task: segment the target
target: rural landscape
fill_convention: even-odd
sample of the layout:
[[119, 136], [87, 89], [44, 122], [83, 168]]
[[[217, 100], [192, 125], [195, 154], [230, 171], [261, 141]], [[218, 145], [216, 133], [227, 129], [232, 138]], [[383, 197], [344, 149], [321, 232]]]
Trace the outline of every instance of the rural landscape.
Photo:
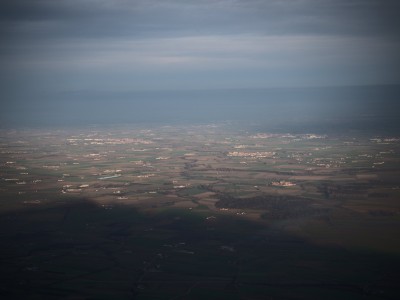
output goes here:
[[0, 9], [0, 299], [17, 300], [398, 300], [400, 294], [400, 0], [201, 0], [1, 0]]
[[400, 140], [398, 136], [360, 132], [328, 134], [251, 132], [239, 129], [229, 123], [180, 126], [118, 126], [59, 129], [2, 129], [0, 133], [0, 213], [1, 246], [0, 296], [7, 299], [61, 299], [247, 299], [397, 299], [400, 291], [399, 271], [400, 265]]

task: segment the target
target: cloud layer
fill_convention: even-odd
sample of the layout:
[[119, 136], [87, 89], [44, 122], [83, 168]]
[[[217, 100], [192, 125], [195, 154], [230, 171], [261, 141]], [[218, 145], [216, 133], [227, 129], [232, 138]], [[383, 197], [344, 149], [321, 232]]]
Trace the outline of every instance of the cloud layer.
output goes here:
[[2, 98], [15, 98], [49, 92], [53, 93], [75, 90], [135, 90], [192, 89], [252, 87], [342, 85], [399, 83], [400, 22], [398, 1], [361, 0], [216, 0], [196, 1], [162, 0], [111, 0], [107, 1], [93, 0], [9, 0], [0, 3], [0, 28], [1, 40], [0, 53]]

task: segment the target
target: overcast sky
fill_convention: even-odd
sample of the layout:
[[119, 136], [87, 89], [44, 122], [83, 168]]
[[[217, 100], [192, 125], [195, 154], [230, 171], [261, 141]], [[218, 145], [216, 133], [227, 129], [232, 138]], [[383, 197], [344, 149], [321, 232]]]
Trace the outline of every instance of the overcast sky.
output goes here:
[[66, 93], [85, 92], [158, 91], [285, 87], [312, 86], [333, 86], [395, 84], [400, 84], [400, 0], [195, 0], [1, 0], [0, 5], [0, 88], [1, 104], [5, 106], [16, 101], [30, 101], [42, 97], [57, 97]]
[[189, 89], [247, 87], [342, 85], [399, 83], [400, 29], [400, 2], [387, 0], [212, 0], [201, 1], [167, 0], [106, 0], [1, 0], [0, 9], [1, 50], [0, 54], [2, 90], [24, 88], [41, 90], [158, 89]]

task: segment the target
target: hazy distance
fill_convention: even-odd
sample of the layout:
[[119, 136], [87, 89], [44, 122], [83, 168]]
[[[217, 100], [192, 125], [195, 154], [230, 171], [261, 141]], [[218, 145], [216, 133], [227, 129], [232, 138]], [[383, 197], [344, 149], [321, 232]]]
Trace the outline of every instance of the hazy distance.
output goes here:
[[56, 98], [42, 98], [32, 102], [16, 101], [2, 111], [2, 125], [6, 127], [21, 127], [76, 126], [138, 124], [156, 125], [175, 124], [200, 124], [216, 122], [231, 122], [248, 130], [262, 130], [282, 132], [341, 132], [351, 130], [385, 131], [394, 134], [399, 132], [400, 122], [398, 117], [400, 86], [365, 86], [359, 87], [283, 88], [256, 89], [206, 90], [176, 91], [141, 91], [113, 93], [81, 91], [61, 94]]
[[400, 78], [400, 42], [399, 1], [353, 1], [287, 0], [262, 1], [220, 0], [188, 1], [168, 0], [126, 1], [122, 0], [92, 1], [7, 0], [0, 3], [1, 40], [0, 55], [0, 127], [39, 126], [70, 126], [95, 124], [148, 123], [222, 122], [226, 121], [253, 122], [277, 129], [285, 125], [299, 130], [298, 123], [320, 130], [334, 127], [396, 129]]

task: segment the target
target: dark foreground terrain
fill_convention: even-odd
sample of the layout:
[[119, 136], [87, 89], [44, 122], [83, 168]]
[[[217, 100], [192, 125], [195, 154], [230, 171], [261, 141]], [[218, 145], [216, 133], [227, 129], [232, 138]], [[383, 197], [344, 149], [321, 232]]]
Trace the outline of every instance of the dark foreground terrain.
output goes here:
[[67, 204], [51, 205], [2, 215], [1, 222], [2, 247], [1, 294], [4, 299], [202, 299], [350, 299], [396, 299], [399, 294], [399, 274], [400, 260], [398, 256], [365, 251], [353, 251], [338, 247], [319, 246], [305, 240], [253, 222], [230, 216], [206, 219], [206, 211], [167, 210], [157, 213], [149, 211], [140, 213], [134, 208], [121, 205], [106, 209], [86, 200], [74, 200]]
[[123, 129], [48, 130], [1, 131], [0, 232], [1, 244], [0, 297], [4, 299], [398, 299], [400, 292], [400, 141], [398, 137], [353, 133], [349, 135], [286, 134], [254, 133], [232, 130], [223, 125], [208, 126]]

